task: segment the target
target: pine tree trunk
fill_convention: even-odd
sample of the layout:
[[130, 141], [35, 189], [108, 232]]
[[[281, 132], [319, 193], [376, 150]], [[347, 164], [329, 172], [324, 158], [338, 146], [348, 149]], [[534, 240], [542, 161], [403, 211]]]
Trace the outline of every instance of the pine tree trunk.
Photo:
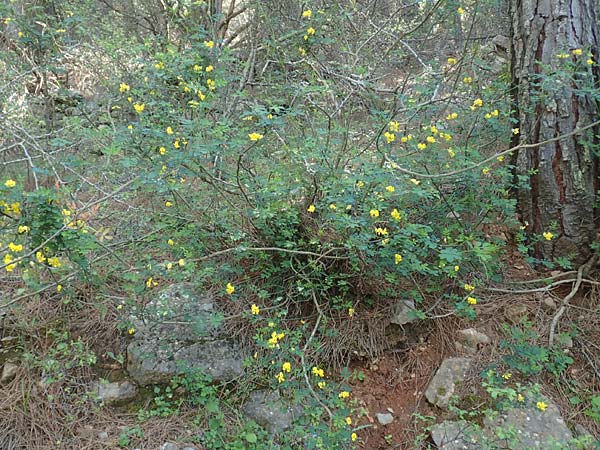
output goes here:
[[[513, 93], [520, 134], [514, 136], [514, 144], [521, 143], [527, 144], [538, 143], [570, 133], [600, 119], [598, 102], [589, 95], [575, 94], [574, 89], [583, 83], [592, 84], [598, 90], [598, 39], [594, 0], [510, 0], [510, 11], [512, 30], [511, 47]], [[528, 188], [517, 187], [517, 198], [520, 217], [529, 235], [538, 236], [545, 232], [552, 232], [554, 236], [550, 240], [542, 239], [534, 248], [535, 257], [549, 259], [565, 256], [575, 256], [576, 261], [585, 260], [589, 255], [598, 230], [598, 210], [596, 206], [598, 186], [598, 159], [600, 126], [576, 135], [533, 148], [520, 150], [514, 157], [516, 168], [515, 179], [524, 181]], [[544, 85], [544, 77], [555, 69], [564, 68], [571, 64], [586, 73], [562, 84], [554, 81]], [[576, 49], [582, 49], [582, 55], [572, 52]], [[594, 65], [585, 62], [592, 57]]]

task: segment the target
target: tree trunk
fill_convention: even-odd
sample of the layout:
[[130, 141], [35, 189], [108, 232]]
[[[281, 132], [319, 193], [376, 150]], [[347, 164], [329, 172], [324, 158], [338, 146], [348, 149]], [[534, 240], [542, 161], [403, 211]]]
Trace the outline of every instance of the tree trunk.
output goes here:
[[[513, 93], [520, 134], [513, 136], [513, 144], [535, 144], [570, 133], [599, 119], [598, 100], [575, 90], [585, 85], [598, 89], [598, 43], [594, 0], [510, 0], [510, 8], [512, 44], [511, 53]], [[598, 186], [598, 159], [600, 126], [575, 135], [529, 149], [522, 149], [514, 156], [516, 180], [521, 182], [516, 192], [520, 217], [530, 236], [539, 236], [550, 231], [554, 236], [547, 235], [534, 247], [534, 257], [549, 259], [565, 256], [574, 256], [576, 261], [583, 261], [590, 255], [592, 243], [596, 240], [598, 211], [596, 205]], [[561, 83], [547, 77], [555, 70], [563, 69], [570, 65], [576, 67], [579, 74]], [[592, 66], [586, 62], [591, 58], [595, 61]], [[576, 49], [582, 49], [582, 55], [577, 55]]]

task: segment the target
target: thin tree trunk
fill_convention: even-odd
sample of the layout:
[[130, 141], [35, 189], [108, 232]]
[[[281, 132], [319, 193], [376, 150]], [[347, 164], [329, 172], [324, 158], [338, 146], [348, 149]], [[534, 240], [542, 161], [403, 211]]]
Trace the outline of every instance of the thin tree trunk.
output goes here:
[[[590, 124], [599, 119], [598, 103], [589, 95], [575, 94], [574, 89], [584, 83], [598, 85], [598, 43], [594, 0], [511, 0], [510, 5], [512, 43], [511, 47], [513, 91], [520, 134], [514, 136], [514, 143], [538, 143], [563, 135]], [[528, 233], [538, 236], [545, 232], [552, 232], [554, 236], [549, 240], [544, 238], [535, 247], [535, 257], [548, 259], [574, 255], [579, 262], [590, 255], [590, 246], [596, 240], [598, 211], [595, 205], [598, 188], [598, 136], [600, 127], [580, 134], [531, 149], [524, 149], [513, 156], [516, 166], [515, 179], [525, 183], [516, 190], [519, 213]], [[566, 67], [570, 64], [588, 73], [562, 84], [555, 81], [547, 83], [549, 71]], [[587, 64], [591, 51], [594, 65]], [[576, 49], [582, 49], [582, 55], [572, 52]]]

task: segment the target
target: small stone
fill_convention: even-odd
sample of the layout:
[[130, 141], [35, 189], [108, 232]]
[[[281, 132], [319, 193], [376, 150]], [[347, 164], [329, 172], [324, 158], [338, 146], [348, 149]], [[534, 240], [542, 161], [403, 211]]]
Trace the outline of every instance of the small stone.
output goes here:
[[111, 383], [99, 382], [94, 384], [93, 389], [94, 391], [103, 402], [110, 405], [115, 404], [120, 404], [128, 402], [136, 397], [138, 390], [137, 386], [129, 381], [123, 381]]
[[543, 305], [549, 309], [551, 309], [553, 310], [557, 308], [557, 305], [553, 298], [552, 298], [549, 296], [544, 296], [543, 301]]
[[397, 325], [404, 325], [411, 322], [417, 320], [417, 316], [415, 314], [415, 304], [413, 300], [406, 299], [398, 302], [392, 307], [392, 316], [390, 322]]
[[162, 445], [159, 450], [179, 450], [179, 447], [176, 445], [172, 443], [167, 442]]
[[273, 433], [278, 433], [284, 431], [292, 425], [292, 413], [280, 397], [279, 393], [275, 391], [258, 390], [251, 393], [249, 400], [242, 406], [242, 411], [246, 416]]
[[0, 379], [0, 384], [6, 384], [13, 380], [15, 378], [18, 371], [18, 365], [12, 362], [7, 361], [4, 365]]
[[393, 415], [389, 413], [378, 413], [376, 414], [378, 422], [382, 425], [388, 425], [392, 423], [394, 419]]
[[506, 307], [504, 311], [504, 315], [508, 321], [514, 324], [520, 323], [523, 318], [527, 316], [527, 307], [524, 305], [512, 305]]
[[429, 384], [425, 392], [425, 396], [429, 402], [441, 408], [447, 408], [450, 399], [455, 393], [457, 384], [463, 382], [467, 374], [472, 362], [471, 358], [456, 358], [448, 358], [444, 360], [433, 378]]
[[109, 434], [105, 431], [99, 432], [97, 436], [99, 440], [104, 441], [108, 440], [109, 436]]
[[480, 332], [473, 328], [469, 328], [458, 331], [457, 335], [457, 339], [455, 343], [457, 350], [463, 351], [467, 353], [474, 354], [479, 350], [481, 346], [486, 345], [490, 343], [490, 338], [486, 335]]

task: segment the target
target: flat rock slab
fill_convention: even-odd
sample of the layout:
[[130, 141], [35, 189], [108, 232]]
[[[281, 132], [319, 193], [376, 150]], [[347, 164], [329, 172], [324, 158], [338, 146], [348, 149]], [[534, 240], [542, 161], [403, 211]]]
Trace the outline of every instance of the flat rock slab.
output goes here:
[[98, 382], [93, 385], [93, 392], [106, 404], [112, 405], [125, 403], [134, 399], [138, 392], [137, 386], [129, 381], [123, 381], [119, 382], [114, 382], [110, 383], [106, 382]]
[[480, 332], [473, 328], [469, 328], [467, 329], [459, 330], [456, 336], [456, 340], [455, 344], [458, 351], [462, 351], [471, 354], [475, 354], [479, 351], [481, 347], [490, 343], [490, 338], [486, 335]]
[[484, 428], [462, 421], [447, 421], [433, 426], [431, 430], [432, 438], [440, 450], [477, 450], [485, 448], [538, 450], [548, 450], [569, 449], [569, 442], [574, 438], [561, 416], [556, 406], [548, 400], [544, 400], [548, 406], [545, 411], [541, 411], [534, 406], [529, 406], [522, 408], [511, 408], [502, 412], [494, 420], [484, 419]]
[[199, 295], [190, 283], [179, 283], [171, 286], [162, 291], [144, 307], [143, 311], [131, 318], [136, 332], [132, 341], [127, 348], [128, 354], [127, 370], [131, 377], [141, 386], [165, 383], [169, 382], [173, 377], [191, 369], [200, 369], [217, 381], [229, 381], [241, 375], [243, 358], [238, 345], [229, 339], [229, 334], [222, 325], [223, 317], [216, 307], [212, 298], [207, 295]]
[[273, 391], [269, 391], [259, 390], [252, 393], [249, 399], [242, 407], [242, 412], [249, 418], [273, 433], [279, 433], [284, 431], [292, 425], [293, 414], [290, 408], [286, 405], [277, 392]]
[[464, 381], [472, 362], [471, 358], [455, 358], [446, 358], [429, 384], [425, 392], [425, 396], [429, 402], [439, 407], [443, 408], [447, 407], [450, 399], [455, 393], [456, 385]]

